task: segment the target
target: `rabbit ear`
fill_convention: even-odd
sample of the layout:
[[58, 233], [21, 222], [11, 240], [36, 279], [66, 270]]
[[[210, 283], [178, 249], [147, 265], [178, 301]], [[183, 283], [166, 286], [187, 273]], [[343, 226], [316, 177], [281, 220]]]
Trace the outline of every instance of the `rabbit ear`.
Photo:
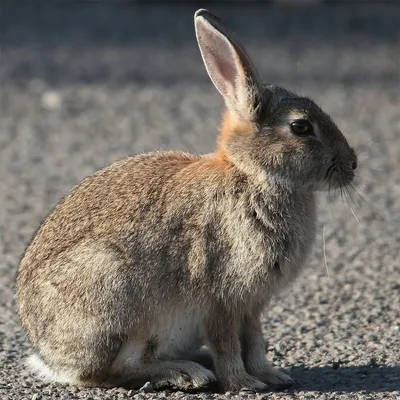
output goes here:
[[220, 19], [205, 9], [200, 9], [194, 15], [196, 36], [203, 60], [207, 71], [214, 85], [224, 98], [226, 104], [229, 110], [241, 117], [247, 119], [253, 119], [258, 99], [261, 93], [258, 75], [249, 57], [239, 43], [234, 37], [234, 34], [223, 25]]

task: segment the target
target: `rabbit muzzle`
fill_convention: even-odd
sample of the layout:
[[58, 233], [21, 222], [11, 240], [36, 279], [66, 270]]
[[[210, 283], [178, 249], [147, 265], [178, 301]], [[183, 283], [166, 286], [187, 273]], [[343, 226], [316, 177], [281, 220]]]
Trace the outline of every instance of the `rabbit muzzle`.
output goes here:
[[325, 180], [328, 184], [330, 188], [340, 188], [345, 187], [351, 184], [355, 177], [355, 170], [357, 169], [358, 163], [357, 156], [352, 148], [350, 152], [346, 157], [340, 156], [333, 157], [331, 163], [328, 168], [326, 172]]

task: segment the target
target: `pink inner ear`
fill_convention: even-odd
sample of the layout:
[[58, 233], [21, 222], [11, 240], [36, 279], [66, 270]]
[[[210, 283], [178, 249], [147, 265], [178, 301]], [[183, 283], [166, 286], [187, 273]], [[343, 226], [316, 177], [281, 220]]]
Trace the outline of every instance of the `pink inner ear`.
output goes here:
[[225, 38], [218, 34], [213, 37], [212, 43], [209, 47], [209, 71], [212, 78], [217, 87], [221, 92], [223, 96], [235, 96], [237, 88], [237, 79], [240, 73], [238, 66], [238, 59], [233, 48]]
[[216, 56], [217, 65], [220, 72], [224, 79], [233, 85], [234, 85], [238, 75], [238, 71], [235, 64], [235, 57], [230, 49], [225, 46], [220, 48], [220, 52]]

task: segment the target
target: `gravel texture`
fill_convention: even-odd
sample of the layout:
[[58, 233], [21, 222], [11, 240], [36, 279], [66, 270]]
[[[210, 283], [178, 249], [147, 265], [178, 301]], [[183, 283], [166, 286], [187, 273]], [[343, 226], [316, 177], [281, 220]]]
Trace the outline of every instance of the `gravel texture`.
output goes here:
[[[32, 378], [21, 364], [30, 350], [14, 310], [13, 281], [22, 251], [40, 222], [69, 188], [90, 173], [126, 155], [155, 149], [180, 148], [197, 152], [212, 151], [223, 102], [205, 73], [195, 40], [192, 22], [193, 12], [204, 4], [138, 6], [132, 3], [10, 2], [2, 6], [0, 79], [0, 399], [151, 399], [168, 397], [183, 399], [400, 399], [400, 93], [400, 7], [393, 4], [360, 3], [302, 7], [249, 5], [206, 6], [223, 17], [242, 39], [266, 80], [289, 87], [313, 98], [332, 115], [360, 154], [360, 196], [353, 192], [347, 203], [339, 200], [330, 206], [323, 196], [320, 203], [319, 236], [307, 270], [294, 286], [275, 300], [264, 320], [269, 356], [274, 363], [289, 370], [297, 382], [295, 387], [284, 392], [231, 394], [166, 392], [148, 393], [151, 385], [139, 392], [122, 389], [90, 390], [45, 384]], [[323, 235], [326, 243], [324, 259]]]

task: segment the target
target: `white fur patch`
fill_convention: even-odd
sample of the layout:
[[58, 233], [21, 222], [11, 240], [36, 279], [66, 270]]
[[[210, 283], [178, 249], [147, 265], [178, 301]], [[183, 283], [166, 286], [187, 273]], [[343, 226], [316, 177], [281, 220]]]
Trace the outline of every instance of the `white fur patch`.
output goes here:
[[71, 383], [76, 383], [78, 379], [77, 373], [71, 373], [63, 372], [58, 374], [51, 370], [40, 358], [36, 353], [27, 359], [25, 363], [28, 368], [41, 380], [48, 382]]

